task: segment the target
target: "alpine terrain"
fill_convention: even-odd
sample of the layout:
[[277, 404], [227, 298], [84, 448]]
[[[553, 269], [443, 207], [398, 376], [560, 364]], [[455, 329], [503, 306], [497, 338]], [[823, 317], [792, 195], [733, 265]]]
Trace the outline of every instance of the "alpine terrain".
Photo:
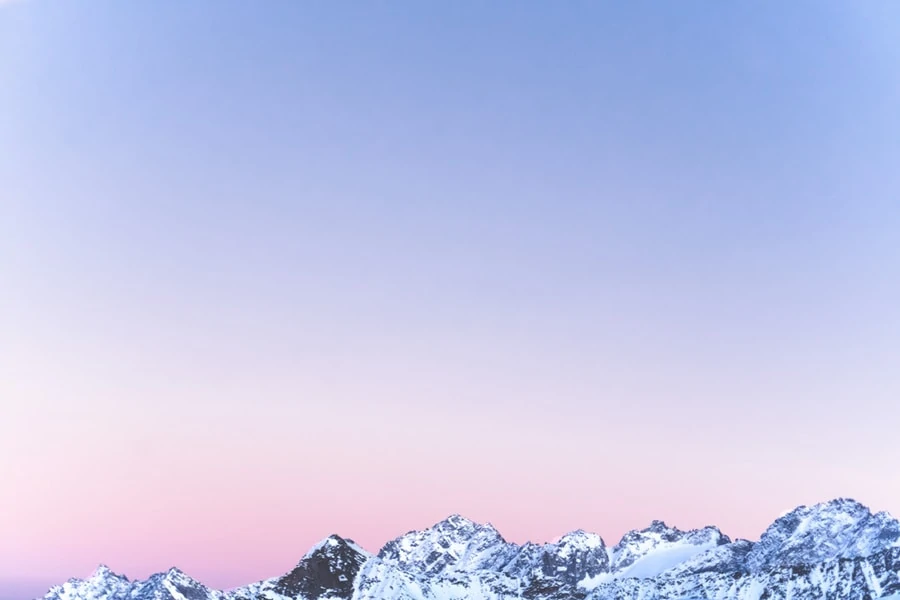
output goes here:
[[229, 591], [212, 590], [175, 568], [142, 581], [131, 581], [101, 565], [88, 580], [73, 579], [50, 590], [44, 600], [514, 600], [725, 600], [870, 600], [900, 596], [900, 523], [885, 512], [875, 513], [854, 500], [839, 499], [809, 507], [801, 506], [776, 519], [757, 541], [733, 540], [713, 526], [686, 532], [656, 520], [643, 530], [629, 532], [611, 547], [599, 535], [579, 530], [566, 534], [553, 543], [517, 545], [506, 541], [497, 530], [455, 514], [426, 530], [410, 532], [389, 542], [374, 555], [349, 540], [333, 535], [313, 547], [288, 574]]

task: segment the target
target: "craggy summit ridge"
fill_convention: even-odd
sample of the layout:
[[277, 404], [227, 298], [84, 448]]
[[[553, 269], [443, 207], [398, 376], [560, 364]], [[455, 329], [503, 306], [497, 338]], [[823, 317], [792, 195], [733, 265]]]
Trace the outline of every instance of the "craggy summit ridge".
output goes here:
[[874, 514], [854, 500], [839, 499], [809, 507], [801, 506], [778, 518], [756, 541], [732, 540], [713, 526], [685, 532], [657, 520], [644, 530], [628, 532], [616, 545], [609, 547], [599, 535], [579, 530], [566, 534], [554, 543], [517, 545], [506, 541], [496, 529], [455, 514], [423, 531], [412, 531], [389, 542], [376, 554], [370, 554], [348, 539], [333, 535], [313, 547], [288, 574], [229, 591], [212, 590], [176, 569], [133, 582], [101, 565], [88, 580], [73, 579], [50, 590], [43, 600], [628, 600], [819, 600], [872, 600], [900, 595], [900, 523], [885, 512]]

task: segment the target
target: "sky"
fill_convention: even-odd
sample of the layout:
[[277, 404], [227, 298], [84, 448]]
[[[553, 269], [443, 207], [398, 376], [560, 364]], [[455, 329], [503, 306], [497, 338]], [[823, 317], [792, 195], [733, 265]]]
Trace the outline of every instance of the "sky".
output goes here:
[[0, 7], [0, 600], [25, 600], [70, 577], [87, 577], [100, 562], [133, 578], [177, 566], [212, 586], [229, 587], [286, 572], [316, 540], [337, 532], [374, 551], [391, 538], [457, 513], [494, 525], [511, 541], [546, 541], [579, 527], [597, 532], [609, 543], [656, 518], [685, 529], [715, 523], [731, 536], [754, 539], [785, 509], [844, 496], [900, 516], [896, 439], [900, 401], [900, 6], [892, 2], [469, 2], [118, 1], [20, 0]]

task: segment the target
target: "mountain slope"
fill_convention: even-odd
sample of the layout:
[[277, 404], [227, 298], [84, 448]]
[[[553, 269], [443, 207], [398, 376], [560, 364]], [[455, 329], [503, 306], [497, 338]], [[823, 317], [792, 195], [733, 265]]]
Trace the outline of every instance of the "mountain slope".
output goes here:
[[349, 540], [334, 535], [317, 544], [285, 575], [226, 592], [210, 589], [175, 568], [142, 581], [130, 581], [102, 566], [87, 580], [74, 579], [51, 589], [43, 600], [625, 600], [819, 600], [873, 600], [900, 594], [900, 524], [887, 513], [875, 513], [853, 500], [839, 499], [809, 507], [801, 506], [779, 517], [755, 542], [731, 539], [713, 526], [686, 532], [657, 520], [644, 529], [627, 533], [614, 547], [608, 547], [600, 536], [580, 530], [566, 534], [553, 543], [516, 545], [505, 540], [495, 528], [454, 515], [422, 531], [412, 531], [387, 543], [377, 554], [370, 554]]

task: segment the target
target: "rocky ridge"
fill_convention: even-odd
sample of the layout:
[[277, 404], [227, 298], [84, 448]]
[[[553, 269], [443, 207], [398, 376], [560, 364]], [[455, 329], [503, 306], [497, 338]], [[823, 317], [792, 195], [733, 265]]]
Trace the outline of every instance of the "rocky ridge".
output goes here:
[[102, 565], [86, 580], [73, 579], [50, 590], [43, 600], [561, 600], [874, 600], [900, 594], [900, 523], [885, 512], [875, 513], [854, 500], [840, 499], [808, 507], [803, 505], [779, 517], [755, 542], [731, 539], [713, 526], [686, 532], [656, 520], [643, 530], [629, 532], [610, 548], [599, 535], [579, 530], [565, 535], [552, 543], [519, 545], [506, 541], [494, 527], [454, 515], [423, 531], [412, 531], [386, 544], [373, 555], [349, 540], [333, 535], [313, 547], [288, 574], [228, 591], [212, 590], [175, 568], [142, 581], [131, 581]]

